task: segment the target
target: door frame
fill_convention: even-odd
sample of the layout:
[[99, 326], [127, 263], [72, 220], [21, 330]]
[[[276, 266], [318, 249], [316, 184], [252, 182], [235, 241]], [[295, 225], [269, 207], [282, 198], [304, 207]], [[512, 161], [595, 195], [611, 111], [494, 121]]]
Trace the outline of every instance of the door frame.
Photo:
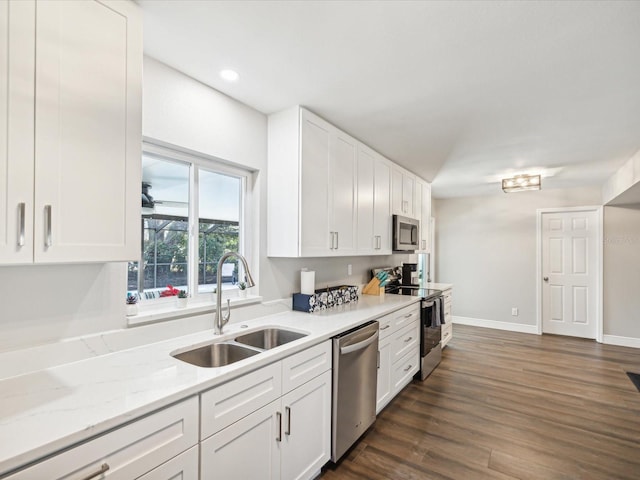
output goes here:
[[542, 334], [542, 273], [542, 215], [546, 213], [557, 213], [586, 211], [591, 212], [595, 212], [597, 217], [597, 238], [596, 253], [597, 257], [596, 262], [596, 281], [597, 285], [596, 290], [596, 341], [603, 344], [603, 206], [596, 206], [569, 207], [549, 208], [537, 209], [536, 214], [536, 326], [538, 335]]

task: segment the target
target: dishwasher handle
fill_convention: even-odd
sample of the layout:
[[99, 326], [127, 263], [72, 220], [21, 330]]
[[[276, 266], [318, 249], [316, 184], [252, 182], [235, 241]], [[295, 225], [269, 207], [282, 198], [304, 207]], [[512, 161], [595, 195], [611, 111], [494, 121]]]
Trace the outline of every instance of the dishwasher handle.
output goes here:
[[379, 335], [379, 331], [377, 329], [372, 336], [362, 341], [352, 345], [345, 346], [340, 348], [340, 354], [343, 355], [351, 353], [365, 348], [371, 344], [377, 339]]

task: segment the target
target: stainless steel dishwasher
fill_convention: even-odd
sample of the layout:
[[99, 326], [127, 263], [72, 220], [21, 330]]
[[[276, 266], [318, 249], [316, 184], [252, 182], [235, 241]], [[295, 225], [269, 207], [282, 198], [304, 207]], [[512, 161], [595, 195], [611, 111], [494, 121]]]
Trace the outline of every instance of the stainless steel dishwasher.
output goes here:
[[337, 462], [364, 432], [375, 422], [376, 414], [377, 367], [379, 325], [377, 321], [372, 321], [333, 338], [333, 391], [332, 414], [332, 444], [331, 461]]

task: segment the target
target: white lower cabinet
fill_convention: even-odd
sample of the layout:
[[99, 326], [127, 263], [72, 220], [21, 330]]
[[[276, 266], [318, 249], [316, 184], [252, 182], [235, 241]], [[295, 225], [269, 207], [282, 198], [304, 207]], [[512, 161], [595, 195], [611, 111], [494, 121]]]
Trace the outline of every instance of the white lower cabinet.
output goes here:
[[[206, 392], [201, 395], [202, 438], [200, 456], [201, 480], [225, 479], [252, 480], [275, 479], [298, 480], [313, 478], [330, 458], [331, 392], [331, 342], [327, 341]], [[242, 418], [237, 418], [240, 410], [245, 414]], [[218, 410], [217, 414], [211, 413], [209, 409]]]
[[212, 480], [216, 479], [235, 480], [261, 479], [268, 480], [276, 480], [280, 478], [280, 451], [277, 439], [280, 434], [281, 425], [280, 400], [276, 400], [261, 408], [201, 442], [201, 480]]
[[444, 312], [445, 322], [442, 326], [441, 331], [441, 345], [443, 349], [451, 339], [453, 334], [452, 321], [452, 288], [449, 288], [443, 291], [444, 303]]
[[377, 379], [377, 388], [376, 413], [379, 413], [390, 400], [391, 398], [391, 348], [392, 344], [390, 336], [379, 340], [379, 357]]
[[319, 376], [282, 397], [282, 408], [283, 412], [282, 425], [283, 430], [281, 446], [281, 478], [288, 480], [312, 478], [330, 458], [331, 392], [331, 370]]
[[[150, 473], [149, 479], [174, 478], [170, 476], [163, 477], [161, 473], [151, 475], [152, 471], [197, 444], [198, 438], [198, 397], [192, 397], [175, 405], [168, 407], [52, 457], [7, 477], [7, 480], [23, 480], [46, 479], [67, 480], [92, 479], [131, 480]], [[198, 478], [185, 475], [185, 478]], [[183, 469], [185, 471], [193, 471], [193, 464], [191, 470]], [[180, 466], [176, 471], [180, 472]]]
[[419, 369], [420, 321], [420, 307], [417, 303], [377, 319], [381, 326], [379, 345], [379, 361], [377, 379], [377, 390], [376, 413], [380, 412], [391, 400], [398, 393], [410, 382]]

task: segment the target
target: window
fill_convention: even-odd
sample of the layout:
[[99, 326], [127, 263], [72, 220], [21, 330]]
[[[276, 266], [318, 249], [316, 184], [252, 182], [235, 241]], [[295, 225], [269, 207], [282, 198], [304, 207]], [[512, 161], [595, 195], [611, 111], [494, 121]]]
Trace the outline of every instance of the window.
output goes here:
[[[217, 161], [146, 143], [143, 147], [142, 168], [142, 211], [141, 220], [142, 236], [140, 261], [128, 263], [128, 278], [127, 291], [145, 300], [160, 298], [168, 285], [181, 290], [186, 290], [192, 294], [213, 292], [217, 286], [217, 264], [222, 255], [229, 251], [243, 252], [244, 227], [243, 223], [247, 182], [250, 172], [230, 167]], [[221, 289], [235, 288], [244, 275], [238, 260], [232, 257], [221, 267]]]

